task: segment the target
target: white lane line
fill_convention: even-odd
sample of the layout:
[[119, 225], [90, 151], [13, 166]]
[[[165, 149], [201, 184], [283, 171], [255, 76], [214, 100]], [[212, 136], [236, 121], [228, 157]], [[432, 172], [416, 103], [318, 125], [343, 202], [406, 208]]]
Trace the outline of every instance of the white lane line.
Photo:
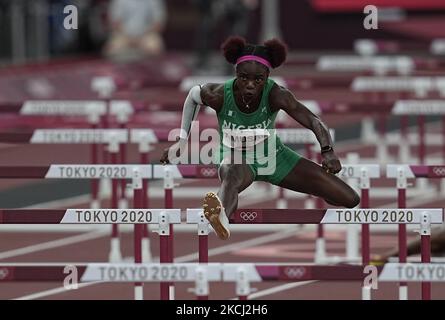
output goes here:
[[253, 293], [248, 296], [248, 299], [255, 299], [266, 296], [270, 295], [302, 286], [317, 282], [317, 280], [311, 280], [313, 281], [294, 282], [288, 283], [274, 287], [273, 287]]
[[61, 239], [54, 240], [16, 249], [0, 252], [0, 260], [4, 259], [23, 255], [45, 250], [52, 249], [63, 246], [74, 244], [80, 242], [88, 241], [109, 235], [110, 232], [108, 231], [95, 231], [86, 233]]
[[[209, 250], [208, 255], [210, 257], [240, 249], [254, 246], [275, 241], [282, 239], [291, 237], [296, 235], [300, 230], [298, 227], [292, 226], [281, 231], [247, 240], [231, 244], [215, 248]], [[185, 262], [190, 261], [197, 260], [199, 256], [199, 253], [194, 253], [179, 257], [174, 259], [175, 262]]]
[[[32, 300], [42, 298], [48, 296], [66, 292], [69, 291], [64, 287], [60, 287], [52, 289], [35, 293], [17, 298], [12, 299], [14, 300]], [[78, 284], [78, 288], [77, 290], [82, 288], [96, 284], [98, 284], [97, 282], [93, 282], [91, 283], [80, 283]]]

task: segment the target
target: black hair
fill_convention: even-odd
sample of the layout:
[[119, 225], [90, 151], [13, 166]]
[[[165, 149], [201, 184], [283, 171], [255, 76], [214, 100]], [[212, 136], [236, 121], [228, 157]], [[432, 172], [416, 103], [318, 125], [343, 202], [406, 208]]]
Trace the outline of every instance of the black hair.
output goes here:
[[285, 62], [287, 54], [287, 46], [281, 41], [277, 39], [273, 39], [265, 41], [263, 45], [256, 45], [245, 42], [247, 41], [243, 38], [238, 36], [232, 36], [227, 39], [222, 45], [223, 54], [227, 61], [232, 64], [235, 64], [239, 57], [246, 55], [254, 55], [263, 58], [270, 62], [272, 68], [277, 68]]

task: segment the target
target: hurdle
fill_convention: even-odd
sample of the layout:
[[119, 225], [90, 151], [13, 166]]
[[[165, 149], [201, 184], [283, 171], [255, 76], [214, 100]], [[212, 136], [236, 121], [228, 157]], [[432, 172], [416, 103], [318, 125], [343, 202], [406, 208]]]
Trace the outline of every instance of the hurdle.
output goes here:
[[[380, 177], [380, 165], [354, 164], [347, 164], [342, 166], [342, 170], [338, 173], [338, 177], [345, 179], [357, 179], [361, 195], [361, 208], [370, 208], [370, 201], [369, 192], [371, 185], [371, 179], [375, 179]], [[355, 260], [359, 258], [358, 237], [358, 231], [356, 227], [351, 225], [347, 225], [347, 237], [346, 250], [347, 260]], [[328, 262], [325, 243], [323, 225], [319, 224], [317, 227], [317, 234], [315, 262], [321, 263]], [[369, 264], [370, 256], [370, 247], [369, 240], [370, 236], [369, 225], [363, 223], [361, 233], [361, 242], [363, 254], [362, 257], [363, 266]], [[318, 209], [322, 209], [322, 199], [318, 197]]]
[[[153, 165], [153, 179], [163, 179], [164, 183], [164, 204], [165, 208], [173, 208], [173, 190], [175, 186], [175, 179], [185, 179], [189, 178], [206, 179], [214, 179], [218, 177], [218, 171], [215, 165]], [[173, 250], [174, 252], [173, 236], [174, 230], [171, 224], [162, 236], [160, 233], [160, 240], [163, 245], [164, 251], [161, 251], [160, 260], [161, 263], [170, 263], [174, 262], [174, 257]], [[161, 283], [161, 300], [170, 300], [174, 295], [174, 287], [173, 283]]]
[[441, 55], [445, 54], [445, 39], [437, 38], [431, 41], [429, 45], [421, 42], [398, 42], [389, 40], [377, 39], [358, 39], [354, 41], [354, 51], [363, 56], [371, 56], [376, 54], [389, 53], [396, 53], [402, 50], [423, 50], [421, 51], [429, 50], [431, 54], [436, 55]]
[[[131, 111], [128, 102], [118, 100], [112, 101], [107, 99], [103, 100], [30, 100], [26, 101], [22, 104], [18, 104], [5, 109], [0, 109], [3, 112], [16, 113], [21, 116], [34, 116], [71, 117], [86, 117], [88, 123], [91, 129], [97, 129], [101, 126], [106, 129], [108, 127], [106, 115], [109, 113], [116, 116], [118, 120], [125, 119]], [[95, 142], [93, 138], [91, 145], [91, 164], [95, 164], [99, 163], [98, 158], [98, 144], [101, 142]], [[93, 198], [97, 200], [97, 194], [99, 190], [98, 181], [91, 181]], [[124, 159], [123, 148], [121, 144], [125, 142], [119, 142], [118, 147], [110, 147], [113, 149], [120, 148], [121, 159]], [[37, 142], [29, 141], [29, 143], [58, 143], [55, 141], [46, 141]], [[60, 141], [60, 143], [82, 143], [79, 141], [75, 142], [68, 139], [68, 141]], [[104, 79], [99, 80], [99, 87], [104, 86]], [[107, 154], [103, 151], [104, 162], [106, 162]], [[27, 143], [17, 141], [14, 143]], [[46, 135], [40, 138], [45, 139]], [[77, 130], [86, 130], [84, 129], [74, 129]], [[88, 143], [86, 140], [84, 143]]]
[[[141, 179], [150, 179], [152, 176], [152, 166], [150, 165], [84, 165], [60, 165], [55, 164], [47, 166], [0, 166], [0, 178], [7, 179], [110, 179], [114, 182], [113, 187], [112, 199], [111, 203], [114, 208], [118, 208], [117, 193], [117, 180], [128, 179], [140, 179], [134, 175], [139, 173]], [[109, 261], [121, 261], [120, 242], [117, 231], [117, 227], [113, 227], [109, 257]], [[148, 239], [144, 242], [144, 247], [149, 247]], [[143, 257], [147, 260], [148, 256], [146, 252]], [[97, 209], [95, 206], [93, 209]]]
[[[97, 145], [103, 144], [108, 146], [108, 151], [112, 154], [117, 153], [120, 144], [128, 142], [128, 135], [127, 130], [117, 129], [37, 129], [31, 132], [22, 132], [0, 133], [0, 143], [19, 144], [90, 144], [92, 149], [90, 161], [92, 165], [98, 164], [97, 153]], [[92, 180], [91, 205], [92, 208], [100, 208], [99, 192], [97, 180]], [[113, 154], [112, 158], [116, 158]], [[115, 164], [118, 161], [114, 160]]]
[[[168, 233], [169, 225], [181, 223], [181, 209], [149, 209], [141, 208], [142, 189], [140, 173], [136, 173], [135, 179], [133, 183], [134, 188], [135, 208], [129, 209], [28, 209], [0, 209], [0, 224], [134, 224], [134, 263], [142, 263], [142, 250], [143, 224], [155, 224], [159, 225], [160, 234]], [[135, 282], [135, 299], [141, 300], [143, 296], [142, 291], [142, 284], [139, 282]], [[160, 243], [161, 254], [165, 249], [165, 245]]]
[[[325, 265], [319, 266], [311, 264], [277, 263], [212, 263], [204, 264], [192, 263], [158, 264], [154, 263], [138, 264], [86, 263], [88, 264], [54, 263], [0, 263], [0, 282], [51, 281], [64, 281], [68, 276], [79, 282], [107, 282], [118, 283], [131, 282], [136, 283], [170, 281], [195, 284], [194, 293], [197, 300], [209, 300], [209, 282], [228, 282], [236, 284], [236, 294], [239, 300], [247, 300], [252, 291], [250, 285], [257, 282], [272, 281], [288, 281], [292, 282], [316, 280], [321, 281], [363, 281], [371, 272], [361, 265]], [[389, 263], [382, 267], [375, 267], [376, 281], [389, 282], [405, 281], [410, 282], [445, 282], [445, 264], [441, 263], [428, 264], [398, 263]]]
[[[124, 149], [124, 144], [128, 142], [128, 136], [129, 134], [127, 129], [80, 129], [39, 129], [29, 132], [24, 132], [0, 133], [0, 143], [29, 144], [90, 144], [92, 149], [91, 154], [91, 164], [98, 164], [97, 151], [97, 145], [107, 145], [111, 158], [111, 163], [117, 166], [119, 157], [125, 164], [126, 160]], [[121, 194], [118, 193], [118, 184], [117, 180], [112, 180], [111, 185], [111, 206], [114, 208], [128, 208], [125, 192], [126, 184], [126, 179], [120, 179], [121, 183]], [[101, 195], [103, 195], [105, 187], [103, 183], [101, 188], [102, 194], [99, 194], [99, 185], [97, 179], [91, 179], [91, 208], [100, 208]], [[112, 114], [120, 115], [127, 115], [128, 105], [123, 102], [116, 101], [116, 103], [110, 105]], [[144, 261], [151, 261], [151, 254], [149, 248], [149, 234], [146, 226], [144, 226], [144, 238], [143, 245], [146, 250], [143, 250], [144, 257]], [[148, 179], [143, 179], [143, 202], [142, 206], [145, 208], [149, 207], [147, 197]], [[118, 229], [118, 225], [112, 225], [112, 238], [117, 238], [119, 233]], [[147, 163], [143, 157], [141, 164]], [[64, 106], [62, 103], [60, 111], [64, 110]], [[117, 260], [120, 255], [116, 255]]]
[[[384, 103], [386, 94], [397, 94], [397, 99], [409, 99], [414, 92], [415, 99], [436, 99], [445, 95], [445, 82], [443, 77], [428, 77], [424, 76], [412, 77], [388, 77], [390, 76], [368, 77], [361, 76], [354, 79], [350, 87], [353, 92], [361, 92], [366, 100], [373, 101], [376, 95], [378, 103]], [[380, 142], [377, 146], [378, 155], [384, 159], [388, 159], [386, 144], [381, 143], [385, 142], [384, 137], [386, 129], [385, 121], [381, 121], [379, 130]], [[371, 142], [374, 130], [372, 123], [369, 119], [362, 123], [366, 129], [363, 133], [363, 139]], [[401, 126], [402, 136], [406, 138], [407, 124], [407, 115], [401, 114]], [[423, 116], [418, 119], [419, 130], [423, 132], [424, 121]], [[388, 112], [393, 112], [394, 107]]]
[[[230, 282], [236, 284], [236, 293], [239, 300], [247, 300], [250, 291], [250, 282], [274, 281], [336, 280], [355, 281], [363, 280], [365, 276], [362, 266], [323, 266], [287, 264], [237, 263], [210, 263], [206, 264], [190, 263], [161, 264], [157, 263], [139, 264], [122, 263], [122, 264], [102, 263], [72, 264], [48, 263], [43, 264], [17, 263], [0, 263], [0, 282], [49, 281], [64, 281], [68, 276], [73, 277], [79, 282], [140, 282], [183, 282], [195, 284], [194, 293], [197, 300], [209, 300], [209, 282]], [[68, 274], [75, 269], [75, 274]]]
[[[404, 116], [413, 115], [417, 116], [418, 130], [417, 135], [408, 135], [406, 128], [406, 121], [402, 121], [402, 137], [407, 144], [404, 143], [400, 144], [400, 154], [399, 158], [402, 163], [408, 163], [411, 158], [409, 147], [410, 144], [415, 144], [419, 146], [419, 151], [418, 164], [425, 164], [426, 156], [425, 116], [430, 115], [437, 115], [442, 117], [442, 134], [428, 137], [429, 142], [431, 145], [433, 141], [435, 145], [442, 145], [442, 159], [445, 159], [445, 149], [443, 141], [443, 137], [445, 133], [445, 103], [441, 100], [398, 100], [393, 107], [392, 114]], [[387, 136], [387, 138], [392, 140], [391, 142], [393, 143], [398, 140], [397, 137]]]
[[318, 58], [315, 66], [317, 70], [322, 71], [349, 72], [360, 72], [362, 73], [371, 72], [377, 75], [384, 75], [393, 72], [402, 75], [407, 75], [413, 72], [416, 66], [412, 57], [406, 55], [369, 57], [363, 57], [355, 55], [326, 55]]
[[[407, 179], [417, 178], [442, 179], [445, 177], [445, 166], [410, 165], [387, 165], [386, 170], [386, 177], [389, 178], [396, 179], [398, 194], [398, 201], [399, 207], [404, 208], [406, 207], [406, 193], [408, 186]], [[407, 260], [407, 250], [406, 225], [399, 225], [399, 262], [404, 264]], [[425, 246], [425, 251], [429, 251], [429, 244], [430, 231], [421, 227], [420, 232], [422, 236], [422, 250]], [[401, 283], [399, 288], [401, 299], [406, 299], [407, 293], [407, 289], [406, 284]], [[422, 294], [427, 298], [430, 291], [430, 283], [422, 283]], [[431, 257], [423, 253], [423, 249], [421, 259], [422, 263], [428, 263], [431, 261]]]
[[[176, 166], [170, 165], [165, 166], [161, 165], [153, 165], [153, 178], [157, 178], [164, 179], [165, 197], [165, 208], [173, 208], [172, 197], [174, 183], [174, 179], [193, 178], [200, 178], [213, 179], [217, 177], [218, 173], [216, 167], [203, 165], [180, 165]], [[369, 192], [371, 179], [380, 177], [380, 167], [377, 165], [345, 165], [339, 175], [342, 178], [355, 178], [359, 180], [362, 197], [362, 208], [369, 208]], [[198, 224], [198, 237], [200, 246], [199, 255], [199, 262], [208, 262], [208, 258], [207, 254], [208, 248], [208, 236], [209, 232], [205, 218], [196, 216], [197, 217], [187, 217], [187, 223], [194, 224]], [[358, 233], [355, 226], [348, 226], [347, 250], [348, 260], [353, 260], [359, 257], [358, 244]], [[317, 232], [315, 261], [319, 263], [325, 263], [329, 261], [326, 252], [326, 247], [322, 225], [317, 225]], [[369, 226], [363, 223], [362, 228], [362, 247], [366, 253], [362, 256], [364, 265], [369, 264], [370, 257], [369, 248]], [[173, 254], [166, 258], [165, 262], [173, 261]], [[305, 135], [302, 137], [310, 137], [310, 135]], [[304, 133], [304, 131], [296, 131]], [[167, 295], [164, 296], [167, 300]]]
[[[430, 232], [431, 224], [441, 224], [443, 221], [443, 209], [406, 209], [402, 208], [394, 209], [373, 209], [371, 208], [357, 209], [268, 209], [238, 209], [229, 219], [230, 223], [239, 224], [360, 224], [367, 227], [362, 232], [362, 266], [369, 265], [370, 260], [369, 233], [369, 224], [416, 224], [421, 226], [422, 234], [421, 232], [422, 242], [429, 244], [430, 240], [428, 234]], [[197, 223], [200, 236], [204, 236], [204, 232], [208, 232], [209, 228], [205, 229], [205, 218], [202, 209], [187, 209], [187, 223]], [[365, 301], [371, 299], [371, 288], [365, 285], [362, 289], [362, 297]], [[422, 288], [422, 297], [427, 300], [431, 297], [426, 291], [430, 292], [431, 288], [427, 286]], [[422, 249], [422, 254], [426, 257], [431, 257], [430, 249], [426, 244]], [[206, 246], [201, 244], [204, 241], [199, 241], [199, 257], [205, 258], [205, 254], [200, 255], [202, 251], [207, 250]], [[198, 261], [202, 263], [206, 263], [209, 261], [202, 260]]]

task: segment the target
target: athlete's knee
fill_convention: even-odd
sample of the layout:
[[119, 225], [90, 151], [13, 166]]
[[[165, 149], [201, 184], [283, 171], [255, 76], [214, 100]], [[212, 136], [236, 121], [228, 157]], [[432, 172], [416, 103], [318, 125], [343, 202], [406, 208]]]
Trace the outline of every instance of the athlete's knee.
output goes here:
[[242, 186], [244, 177], [243, 176], [242, 170], [238, 167], [234, 165], [228, 165], [223, 168], [221, 168], [222, 172], [221, 176], [222, 180], [222, 184], [225, 185], [233, 187], [238, 188]]

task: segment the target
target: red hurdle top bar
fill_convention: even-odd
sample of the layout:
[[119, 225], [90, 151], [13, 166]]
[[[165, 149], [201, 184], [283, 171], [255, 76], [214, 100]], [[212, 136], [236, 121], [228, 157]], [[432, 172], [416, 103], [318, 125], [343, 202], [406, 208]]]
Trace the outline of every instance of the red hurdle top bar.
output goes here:
[[[4, 282], [43, 281], [63, 281], [68, 275], [64, 273], [65, 265], [58, 266], [23, 266], [5, 265], [0, 267], [0, 282]], [[86, 269], [86, 265], [76, 265], [78, 277], [81, 278], [84, 273]]]
[[47, 209], [4, 209], [0, 211], [0, 224], [59, 224], [63, 218], [66, 212], [64, 209], [60, 210], [54, 209], [49, 210]]
[[[49, 178], [47, 176], [52, 166], [0, 166], [0, 179], [42, 179]], [[171, 167], [179, 172], [179, 175], [175, 178], [188, 178], [211, 179], [218, 177], [218, 171], [216, 165], [192, 165], [172, 165]], [[112, 173], [120, 168], [127, 167], [141, 167], [145, 168], [149, 167], [149, 177], [144, 179], [158, 178], [158, 179], [163, 177], [163, 165], [136, 165], [122, 164], [108, 165], [66, 164], [58, 165], [54, 164], [53, 167], [95, 167], [100, 169], [108, 167], [112, 167], [116, 169]], [[108, 176], [96, 177], [72, 176], [71, 178], [80, 179], [88, 179], [109, 178]], [[129, 177], [112, 176], [111, 178], [120, 179], [128, 179], [132, 177]], [[70, 178], [62, 176], [58, 177], [50, 177], [53, 178]], [[130, 174], [129, 170], [126, 170], [127, 175]], [[152, 174], [154, 170], [155, 174]]]
[[445, 165], [410, 165], [410, 167], [412, 171], [416, 177], [439, 178], [445, 178]]
[[[344, 281], [361, 281], [368, 275], [363, 272], [363, 267], [358, 265], [336, 265], [332, 266], [314, 265], [262, 265], [260, 264], [255, 266], [260, 277], [259, 281], [305, 281], [309, 280]], [[64, 271], [64, 268], [69, 265], [73, 265], [77, 270], [79, 280], [84, 275], [88, 267], [88, 264], [72, 264], [66, 263], [66, 265], [18, 265], [5, 263], [0, 265], [0, 282], [33, 281], [63, 281], [67, 275]], [[379, 274], [383, 268], [377, 267]], [[225, 281], [235, 281], [231, 279]]]
[[[262, 266], [260, 265], [255, 267], [263, 281], [296, 281], [319, 280], [333, 281], [346, 280], [362, 280], [368, 275], [363, 272], [363, 266], [355, 265], [340, 265], [330, 266], [308, 265], [289, 265], [267, 266]], [[379, 266], [377, 269], [379, 273], [383, 269]]]
[[387, 165], [387, 169], [386, 176], [389, 178], [398, 178], [398, 171], [401, 170], [404, 172], [406, 178], [445, 178], [445, 165], [413, 165], [391, 164]]

